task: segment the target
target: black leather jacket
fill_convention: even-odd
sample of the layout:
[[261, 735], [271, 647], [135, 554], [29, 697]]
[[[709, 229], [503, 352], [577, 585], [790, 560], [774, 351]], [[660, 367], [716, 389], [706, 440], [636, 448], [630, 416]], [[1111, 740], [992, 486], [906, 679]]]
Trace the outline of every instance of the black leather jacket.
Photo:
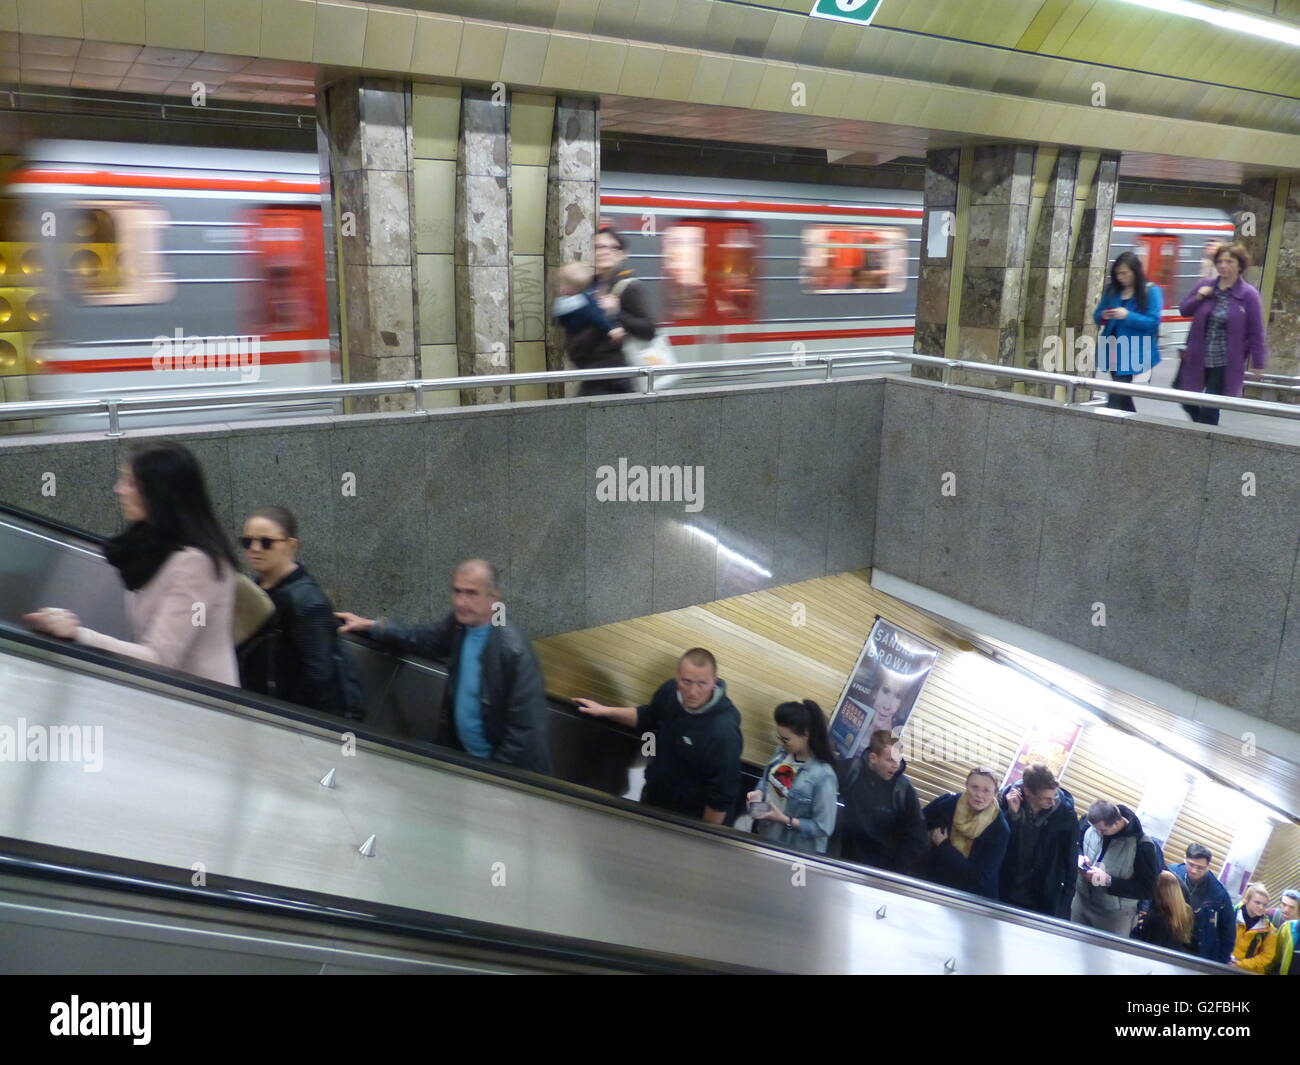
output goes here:
[[[483, 734], [493, 749], [491, 760], [542, 773], [551, 773], [546, 704], [542, 675], [528, 638], [517, 628], [509, 624], [492, 627], [480, 661]], [[456, 731], [454, 705], [460, 655], [465, 629], [451, 613], [432, 626], [408, 626], [384, 620], [376, 622], [368, 635], [381, 647], [449, 664], [433, 743], [463, 749]]]
[[264, 626], [237, 649], [242, 687], [328, 713], [360, 720], [363, 713], [359, 689], [339, 646], [338, 625], [330, 599], [301, 564], [267, 593], [277, 609]]

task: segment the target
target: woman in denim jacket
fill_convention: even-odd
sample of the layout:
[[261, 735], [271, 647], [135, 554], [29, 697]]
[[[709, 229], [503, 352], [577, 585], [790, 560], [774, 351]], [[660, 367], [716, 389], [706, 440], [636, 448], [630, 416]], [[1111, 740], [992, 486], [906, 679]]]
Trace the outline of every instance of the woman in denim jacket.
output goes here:
[[748, 793], [750, 803], [765, 803], [771, 808], [754, 814], [756, 831], [769, 840], [802, 852], [824, 854], [835, 825], [838, 787], [824, 714], [814, 701], [780, 703], [774, 713], [779, 746], [760, 776], [759, 789]]

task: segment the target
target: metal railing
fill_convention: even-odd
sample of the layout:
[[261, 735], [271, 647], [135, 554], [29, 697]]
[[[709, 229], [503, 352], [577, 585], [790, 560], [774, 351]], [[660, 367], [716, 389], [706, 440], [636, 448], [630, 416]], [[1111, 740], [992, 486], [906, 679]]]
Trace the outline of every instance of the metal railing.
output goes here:
[[235, 388], [180, 394], [161, 393], [118, 397], [0, 403], [0, 421], [38, 419], [63, 415], [107, 414], [109, 436], [122, 436], [121, 414], [140, 409], [181, 409], [202, 405], [237, 406], [296, 401], [344, 399], [406, 394], [413, 396], [416, 410], [428, 412], [426, 394], [439, 391], [508, 388], [513, 399], [515, 388], [526, 385], [618, 380], [643, 380], [646, 395], [655, 395], [655, 381], [666, 377], [760, 375], [821, 368], [825, 382], [832, 380], [835, 368], [877, 366], [890, 363], [903, 363], [942, 370], [942, 384], [952, 386], [961, 372], [1066, 389], [1068, 407], [1082, 407], [1091, 402], [1082, 398], [1086, 392], [1100, 392], [1289, 419], [1300, 419], [1300, 404], [1294, 405], [1142, 385], [985, 363], [889, 351], [850, 353], [772, 354], [735, 360], [605, 369], [572, 370], [277, 388]]

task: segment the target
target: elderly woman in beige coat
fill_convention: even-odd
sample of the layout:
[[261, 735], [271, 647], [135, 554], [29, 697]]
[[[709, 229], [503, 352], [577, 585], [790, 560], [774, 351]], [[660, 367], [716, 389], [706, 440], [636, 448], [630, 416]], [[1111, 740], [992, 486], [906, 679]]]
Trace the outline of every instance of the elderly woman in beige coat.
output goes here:
[[128, 527], [105, 545], [105, 557], [118, 571], [126, 590], [131, 640], [119, 640], [82, 626], [74, 612], [47, 607], [24, 618], [33, 630], [231, 685], [239, 684], [233, 634], [238, 562], [214, 515], [200, 467], [189, 450], [176, 443], [162, 441], [137, 448], [122, 467], [114, 491]]

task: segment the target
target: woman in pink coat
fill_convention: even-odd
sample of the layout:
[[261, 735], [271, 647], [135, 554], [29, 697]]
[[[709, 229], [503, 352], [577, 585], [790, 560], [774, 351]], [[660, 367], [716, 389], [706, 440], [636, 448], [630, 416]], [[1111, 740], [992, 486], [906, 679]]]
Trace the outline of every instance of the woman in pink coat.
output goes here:
[[[1221, 246], [1216, 257], [1217, 282], [1201, 279], [1180, 304], [1180, 314], [1192, 319], [1176, 385], [1183, 390], [1229, 396], [1241, 396], [1247, 364], [1261, 370], [1267, 363], [1268, 354], [1265, 324], [1259, 291], [1243, 279], [1251, 263], [1249, 253], [1240, 243]], [[1194, 422], [1215, 425], [1219, 424], [1220, 410], [1216, 407], [1183, 405]]]
[[200, 468], [191, 452], [179, 444], [164, 441], [136, 448], [122, 467], [114, 491], [128, 527], [105, 546], [105, 557], [118, 571], [126, 589], [131, 640], [120, 640], [84, 627], [72, 611], [49, 607], [24, 618], [34, 630], [231, 685], [239, 684], [232, 629], [239, 564], [214, 514]]

